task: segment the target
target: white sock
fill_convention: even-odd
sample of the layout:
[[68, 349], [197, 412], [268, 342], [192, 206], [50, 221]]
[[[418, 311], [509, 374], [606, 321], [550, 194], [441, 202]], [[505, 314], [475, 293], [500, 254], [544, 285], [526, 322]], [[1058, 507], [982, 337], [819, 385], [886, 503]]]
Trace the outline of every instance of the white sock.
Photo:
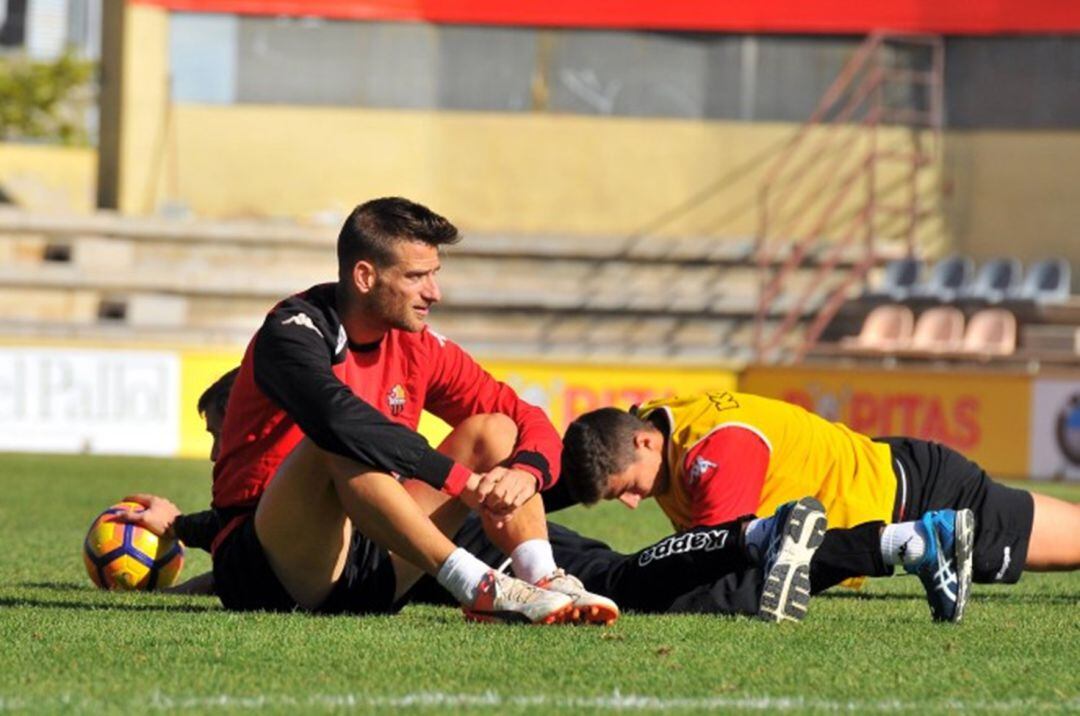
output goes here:
[[531, 539], [523, 542], [514, 549], [510, 556], [515, 576], [533, 585], [540, 580], [553, 574], [556, 568], [551, 545], [547, 539]]
[[462, 548], [456, 548], [441, 566], [436, 576], [438, 583], [448, 590], [460, 603], [471, 606], [475, 601], [477, 594], [477, 589], [482, 579], [491, 568], [466, 550]]
[[926, 546], [926, 535], [921, 522], [906, 522], [886, 525], [882, 533], [880, 550], [886, 565], [894, 565], [901, 564], [908, 566], [918, 563], [925, 554]]
[[747, 554], [753, 562], [759, 562], [768, 547], [768, 539], [774, 518], [755, 518], [747, 524], [744, 534], [744, 543]]

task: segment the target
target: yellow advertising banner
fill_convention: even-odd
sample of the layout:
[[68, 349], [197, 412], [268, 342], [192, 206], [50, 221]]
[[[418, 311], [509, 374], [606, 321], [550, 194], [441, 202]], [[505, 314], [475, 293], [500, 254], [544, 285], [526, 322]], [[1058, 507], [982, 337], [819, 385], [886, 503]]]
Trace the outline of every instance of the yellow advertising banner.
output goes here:
[[[675, 369], [656, 366], [616, 365], [481, 360], [482, 365], [497, 378], [510, 384], [523, 399], [540, 407], [549, 415], [560, 433], [573, 418], [592, 409], [608, 406], [626, 407], [658, 397], [707, 390], [730, 390], [736, 387], [736, 372], [725, 368], [687, 368]], [[184, 352], [181, 358], [181, 434], [179, 454], [185, 457], [208, 457], [211, 443], [196, 407], [200, 394], [221, 375], [237, 365], [242, 356], [240, 352]], [[450, 430], [441, 420], [425, 413], [418, 429], [435, 446]]]
[[[482, 365], [495, 377], [511, 385], [523, 399], [544, 409], [561, 434], [574, 418], [593, 409], [610, 406], [625, 408], [656, 398], [697, 391], [734, 389], [737, 383], [736, 371], [722, 366], [708, 367], [665, 368], [658, 366], [616, 365], [515, 361], [482, 361]], [[435, 445], [450, 431], [438, 418], [425, 414], [419, 430]]]
[[180, 437], [178, 453], [181, 457], [209, 458], [211, 440], [205, 429], [205, 424], [197, 410], [198, 399], [206, 389], [222, 375], [238, 365], [242, 357], [242, 351], [238, 350], [234, 352], [210, 351], [187, 351], [181, 353], [181, 368]]
[[1027, 375], [974, 372], [889, 370], [860, 368], [856, 371], [837, 368], [752, 367], [745, 370], [739, 382], [741, 391], [782, 399], [802, 406], [830, 420], [844, 423], [857, 432], [872, 436], [909, 436], [947, 444], [977, 462], [994, 477], [1027, 477], [1029, 467], [1029, 438], [1031, 382]]

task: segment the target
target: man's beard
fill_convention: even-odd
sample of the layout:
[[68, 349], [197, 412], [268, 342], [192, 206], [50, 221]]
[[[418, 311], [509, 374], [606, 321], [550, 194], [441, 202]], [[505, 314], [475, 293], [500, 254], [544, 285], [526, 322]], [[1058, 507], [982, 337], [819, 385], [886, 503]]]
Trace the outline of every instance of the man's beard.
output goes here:
[[424, 329], [425, 324], [419, 317], [415, 315], [410, 305], [406, 303], [402, 304], [395, 302], [394, 297], [388, 293], [376, 292], [373, 296], [372, 309], [381, 320], [393, 328], [409, 332], [418, 332]]

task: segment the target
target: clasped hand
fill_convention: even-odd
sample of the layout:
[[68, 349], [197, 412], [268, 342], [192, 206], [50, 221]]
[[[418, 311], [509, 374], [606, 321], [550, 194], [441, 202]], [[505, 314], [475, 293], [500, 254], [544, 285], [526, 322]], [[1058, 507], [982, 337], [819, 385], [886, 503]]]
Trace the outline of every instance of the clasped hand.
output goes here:
[[514, 511], [537, 493], [538, 483], [535, 476], [523, 470], [503, 467], [498, 467], [486, 473], [473, 473], [468, 480], [460, 497], [470, 508], [484, 511], [500, 522], [510, 520]]

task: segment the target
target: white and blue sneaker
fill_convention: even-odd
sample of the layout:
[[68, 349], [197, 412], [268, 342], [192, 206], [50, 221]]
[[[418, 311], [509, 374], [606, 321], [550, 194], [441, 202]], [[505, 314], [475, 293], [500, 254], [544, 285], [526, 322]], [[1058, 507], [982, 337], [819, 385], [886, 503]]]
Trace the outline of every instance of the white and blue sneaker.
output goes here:
[[918, 575], [925, 589], [932, 617], [936, 621], [957, 622], [961, 620], [970, 590], [974, 533], [974, 515], [970, 509], [959, 510], [946, 509], [929, 512], [923, 515], [920, 521], [925, 532], [926, 548], [922, 559], [914, 565], [905, 566], [906, 571]]
[[821, 503], [813, 497], [805, 497], [780, 506], [772, 518], [767, 548], [762, 564], [764, 584], [759, 604], [758, 617], [767, 621], [801, 621], [806, 614], [810, 598], [810, 584], [809, 569], [812, 556], [823, 540], [827, 524], [825, 510]]

